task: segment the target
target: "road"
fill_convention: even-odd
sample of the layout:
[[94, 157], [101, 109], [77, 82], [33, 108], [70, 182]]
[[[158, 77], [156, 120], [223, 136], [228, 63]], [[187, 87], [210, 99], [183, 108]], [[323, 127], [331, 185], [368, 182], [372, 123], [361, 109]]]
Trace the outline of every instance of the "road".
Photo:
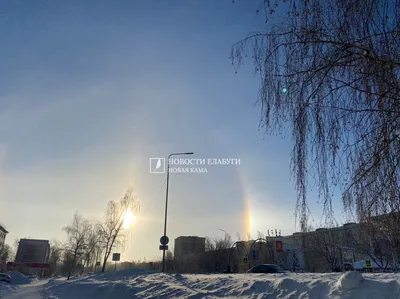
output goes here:
[[9, 292], [2, 298], [5, 299], [44, 299], [46, 298], [43, 292], [43, 285], [48, 282], [48, 280], [44, 280], [42, 281], [26, 285], [22, 285], [17, 289]]

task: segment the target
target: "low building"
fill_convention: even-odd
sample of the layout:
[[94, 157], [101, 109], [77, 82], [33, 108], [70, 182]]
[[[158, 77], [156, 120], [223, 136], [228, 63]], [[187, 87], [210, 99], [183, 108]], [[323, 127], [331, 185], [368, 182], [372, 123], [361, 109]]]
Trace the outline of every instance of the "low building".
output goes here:
[[0, 250], [2, 249], [5, 243], [5, 239], [7, 234], [9, 233], [6, 228], [1, 222], [0, 225]]
[[177, 258], [183, 257], [183, 256], [191, 254], [195, 254], [204, 253], [205, 251], [205, 238], [203, 237], [191, 236], [181, 236], [175, 239], [174, 250], [174, 257]]
[[304, 232], [297, 232], [291, 235], [280, 237], [283, 244], [283, 252], [294, 251], [290, 248], [297, 245], [297, 258], [301, 255], [302, 262], [304, 270], [312, 272], [329, 272], [339, 268], [345, 262], [353, 262], [356, 260], [365, 258], [365, 253], [358, 251], [357, 244], [361, 243], [358, 239], [359, 235], [360, 224], [356, 223], [347, 223], [342, 226], [327, 228], [319, 228], [314, 231]]
[[204, 260], [205, 248], [205, 237], [189, 236], [181, 236], [176, 238], [174, 243], [174, 258], [176, 267], [176, 271], [188, 273], [192, 272], [196, 272], [200, 271], [202, 267], [198, 264], [202, 264]]

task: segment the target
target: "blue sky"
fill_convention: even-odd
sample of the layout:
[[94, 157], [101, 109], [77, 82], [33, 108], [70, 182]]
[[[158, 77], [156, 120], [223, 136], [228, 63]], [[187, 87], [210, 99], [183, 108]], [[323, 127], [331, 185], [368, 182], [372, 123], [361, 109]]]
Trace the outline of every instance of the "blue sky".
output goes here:
[[[170, 152], [193, 151], [196, 158], [217, 158], [232, 157], [241, 159], [241, 165], [209, 168], [206, 174], [171, 174], [168, 233], [171, 240], [181, 235], [222, 236], [221, 227], [235, 237], [237, 232], [244, 234], [244, 202], [249, 199], [252, 222], [251, 233], [277, 228], [287, 235], [296, 229], [293, 215], [296, 195], [290, 179], [290, 135], [274, 137], [268, 136], [258, 129], [261, 110], [256, 104], [259, 80], [254, 76], [250, 60], [236, 75], [229, 59], [231, 45], [252, 31], [264, 28], [263, 16], [256, 16], [259, 0], [235, 1], [226, 0], [200, 1], [121, 1], [3, 1], [0, 8], [0, 35], [2, 39], [0, 66], [0, 219], [10, 231], [6, 241], [11, 244], [15, 238], [26, 237], [61, 240], [65, 237], [61, 228], [69, 223], [75, 210], [92, 220], [100, 220], [108, 200], [118, 199], [129, 184], [136, 189], [142, 208], [134, 231], [123, 254], [124, 259], [158, 258], [158, 242], [163, 230], [164, 188], [159, 193], [166, 176], [149, 173], [149, 157], [167, 157]], [[314, 220], [319, 221], [321, 207], [314, 204], [317, 199], [310, 193]]]

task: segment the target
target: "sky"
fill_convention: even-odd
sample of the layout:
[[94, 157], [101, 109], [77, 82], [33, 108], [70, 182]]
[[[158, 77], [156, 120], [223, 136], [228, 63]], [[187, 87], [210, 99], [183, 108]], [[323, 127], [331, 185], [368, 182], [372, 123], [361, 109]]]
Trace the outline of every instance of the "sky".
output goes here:
[[[165, 196], [165, 174], [150, 173], [149, 161], [150, 157], [166, 157], [173, 152], [194, 152], [192, 158], [240, 158], [240, 165], [207, 166], [207, 173], [175, 173], [170, 175], [168, 221], [167, 234], [172, 242], [178, 236], [200, 236], [223, 237], [226, 230], [235, 240], [238, 232], [242, 237], [249, 232], [253, 235], [272, 229], [281, 229], [283, 236], [296, 231], [294, 215], [296, 195], [290, 173], [291, 136], [288, 132], [281, 136], [269, 136], [259, 127], [261, 107], [257, 105], [259, 78], [255, 75], [249, 59], [236, 75], [229, 58], [231, 45], [253, 31], [264, 29], [264, 16], [255, 14], [259, 6], [259, 0], [232, 0], [108, 1], [54, 1], [2, 1], [0, 7], [0, 58], [0, 221], [10, 230], [5, 243], [12, 244], [16, 238], [54, 239], [65, 240], [63, 227], [69, 224], [76, 210], [92, 221], [101, 220], [107, 201], [120, 199], [129, 185], [134, 188], [140, 202], [141, 209], [122, 255], [125, 260], [150, 260], [160, 257], [159, 240], [163, 232]], [[319, 222], [321, 209], [314, 192], [309, 192], [314, 222]]]

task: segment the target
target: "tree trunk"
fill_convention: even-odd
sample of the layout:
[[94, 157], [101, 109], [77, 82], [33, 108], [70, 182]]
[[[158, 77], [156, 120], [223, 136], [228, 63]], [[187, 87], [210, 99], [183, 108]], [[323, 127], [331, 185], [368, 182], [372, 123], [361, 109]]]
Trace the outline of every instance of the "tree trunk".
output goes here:
[[103, 263], [102, 272], [103, 273], [105, 269], [106, 263], [108, 259], [115, 242], [116, 238], [117, 238], [123, 223], [124, 222], [121, 222], [118, 227], [115, 234], [112, 237], [111, 244], [107, 245], [104, 259]]
[[102, 268], [102, 271], [100, 272], [104, 273], [106, 265], [106, 263], [108, 259], [110, 253], [107, 253], [107, 250], [104, 257]]
[[72, 265], [71, 265], [68, 273], [67, 280], [69, 280], [71, 275], [72, 269]]
[[81, 277], [82, 275], [86, 264], [86, 260], [84, 260], [82, 266], [80, 274]]
[[67, 280], [69, 280], [73, 269], [75, 266], [77, 254], [78, 248], [76, 248], [74, 252], [74, 255], [73, 260], [71, 264], [67, 278]]

